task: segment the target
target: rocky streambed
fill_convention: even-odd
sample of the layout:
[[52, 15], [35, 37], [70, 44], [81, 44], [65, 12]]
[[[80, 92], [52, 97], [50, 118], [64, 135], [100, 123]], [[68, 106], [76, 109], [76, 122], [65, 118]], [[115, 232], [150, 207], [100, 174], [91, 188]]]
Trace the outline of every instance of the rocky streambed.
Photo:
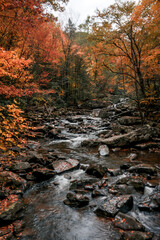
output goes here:
[[86, 111], [80, 110], [73, 112], [62, 113], [61, 116], [55, 116], [48, 122], [44, 115], [30, 115], [35, 121], [35, 126], [24, 150], [14, 149], [21, 152], [19, 159], [6, 164], [1, 163], [0, 176], [1, 191], [0, 196], [1, 200], [0, 217], [0, 239], [10, 239], [65, 240], [116, 239], [151, 239], [155, 240], [160, 238], [160, 188], [159, 183], [160, 161], [160, 129], [158, 123], [147, 122], [142, 126], [136, 110], [122, 105], [116, 106], [112, 105], [104, 108]]

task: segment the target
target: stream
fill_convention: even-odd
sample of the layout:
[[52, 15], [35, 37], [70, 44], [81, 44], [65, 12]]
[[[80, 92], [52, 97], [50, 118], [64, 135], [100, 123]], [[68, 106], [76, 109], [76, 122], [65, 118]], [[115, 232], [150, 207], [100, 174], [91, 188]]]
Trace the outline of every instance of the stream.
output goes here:
[[[90, 205], [82, 208], [71, 208], [63, 203], [69, 190], [71, 183], [76, 180], [91, 178], [85, 172], [85, 168], [91, 163], [96, 163], [105, 165], [108, 168], [119, 168], [121, 164], [127, 163], [127, 157], [131, 152], [131, 150], [111, 151], [110, 152], [109, 156], [99, 156], [97, 147], [93, 148], [82, 147], [81, 143], [86, 140], [91, 139], [96, 139], [102, 133], [110, 128], [109, 123], [97, 117], [91, 115], [76, 115], [55, 121], [52, 124], [56, 127], [59, 132], [59, 139], [51, 139], [47, 142], [41, 143], [47, 148], [63, 158], [68, 158], [77, 159], [80, 163], [80, 168], [76, 170], [68, 172], [58, 175], [54, 178], [44, 182], [36, 184], [25, 193], [24, 200], [26, 207], [24, 214], [25, 227], [23, 231], [22, 240], [100, 240], [116, 240], [120, 239], [120, 231], [114, 227], [111, 219], [99, 217], [92, 211], [97, 203], [104, 200], [105, 196], [102, 196], [94, 199], [88, 194], [90, 201]], [[128, 214], [136, 218], [145, 226], [146, 230], [156, 234], [158, 236], [160, 236], [160, 214], [156, 212], [149, 213], [144, 211], [140, 212], [136, 206]], [[159, 165], [159, 154], [146, 151], [137, 151], [138, 156], [135, 163], [150, 163]], [[152, 188], [146, 186], [144, 194], [153, 190]], [[140, 198], [140, 194], [138, 193], [134, 195], [134, 201]], [[113, 177], [108, 181], [113, 181], [119, 177]], [[155, 179], [157, 182], [159, 179]]]

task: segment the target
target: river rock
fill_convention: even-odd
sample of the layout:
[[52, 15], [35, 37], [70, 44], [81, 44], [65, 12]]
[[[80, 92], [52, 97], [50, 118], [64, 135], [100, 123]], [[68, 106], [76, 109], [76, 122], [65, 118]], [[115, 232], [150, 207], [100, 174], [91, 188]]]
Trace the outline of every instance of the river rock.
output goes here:
[[131, 161], [135, 160], [137, 158], [137, 154], [136, 153], [132, 153], [126, 158], [129, 159]]
[[100, 110], [98, 116], [98, 117], [103, 118], [110, 118], [108, 117], [113, 116], [113, 113], [114, 109], [112, 109], [112, 111], [107, 108], [104, 108]]
[[141, 123], [141, 119], [138, 117], [128, 116], [124, 116], [120, 118], [119, 117], [118, 121], [120, 124], [125, 125], [133, 125], [140, 124]]
[[133, 217], [120, 212], [116, 215], [116, 216], [114, 220], [113, 221], [113, 222], [115, 226], [124, 230], [135, 230], [144, 231], [144, 226], [137, 220]]
[[13, 222], [14, 232], [16, 234], [20, 233], [23, 229], [25, 225], [25, 222], [22, 220], [17, 220]]
[[87, 174], [95, 176], [99, 178], [103, 178], [105, 174], [107, 171], [107, 167], [103, 166], [99, 164], [100, 165], [96, 164], [92, 164], [87, 168], [86, 172]]
[[31, 151], [30, 153], [29, 151], [28, 158], [28, 162], [31, 163], [36, 163], [40, 164], [44, 166], [46, 165], [46, 163], [45, 159], [44, 159], [42, 154], [40, 154], [35, 151]]
[[36, 168], [38, 169], [34, 169], [33, 172], [33, 176], [34, 176], [36, 181], [39, 182], [47, 180], [54, 177], [55, 175], [55, 171], [51, 170], [47, 168]]
[[71, 206], [72, 207], [83, 207], [89, 204], [89, 199], [88, 197], [81, 194], [76, 194], [69, 192], [71, 193], [68, 193], [66, 197], [68, 198], [65, 200], [64, 199], [64, 204], [67, 205]]
[[121, 236], [120, 240], [152, 240], [153, 234], [148, 232], [134, 231], [125, 231]]
[[130, 132], [126, 134], [117, 135], [106, 139], [98, 139], [99, 143], [107, 144], [108, 146], [115, 147], [121, 147], [128, 146], [132, 144], [132, 145], [142, 141], [146, 141], [150, 139], [151, 135], [151, 127], [149, 126], [145, 126]]
[[117, 181], [113, 184], [110, 185], [112, 186], [124, 184], [128, 186], [132, 186], [138, 191], [144, 191], [145, 183], [143, 178], [139, 176], [126, 176], [122, 177], [116, 180]]
[[82, 147], [92, 147], [90, 148], [94, 147], [97, 147], [99, 145], [99, 141], [97, 141], [93, 139], [88, 139], [81, 142], [81, 144]]
[[13, 189], [11, 190], [18, 189], [25, 190], [27, 187], [27, 182], [26, 180], [22, 178], [18, 175], [9, 171], [2, 171], [4, 172], [0, 172], [0, 185], [1, 189], [4, 187], [9, 187]]
[[128, 186], [125, 184], [121, 184], [117, 185], [113, 185], [113, 186], [108, 188], [108, 191], [109, 193], [118, 195], [119, 193], [119, 195], [128, 194], [132, 194], [136, 192], [134, 187], [132, 186]]
[[17, 212], [18, 212], [23, 208], [23, 204], [21, 199], [19, 199], [18, 195], [9, 195], [6, 199], [2, 200], [0, 204], [0, 220], [2, 224], [5, 221], [13, 221], [17, 219]]
[[147, 196], [143, 196], [139, 202], [138, 204], [138, 208], [142, 211], [160, 211], [160, 185], [158, 186], [149, 194]]
[[129, 168], [129, 172], [134, 172], [139, 174], [144, 173], [152, 175], [155, 175], [157, 173], [156, 168], [151, 165], [147, 164], [139, 164], [134, 166], [133, 166]]
[[142, 143], [135, 145], [136, 148], [142, 150], [144, 150], [152, 148], [160, 148], [160, 143], [158, 142], [149, 142], [145, 143]]
[[55, 172], [59, 174], [70, 170], [78, 169], [79, 167], [79, 161], [74, 159], [68, 159], [64, 161], [54, 161], [53, 164], [52, 164], [55, 171]]
[[14, 165], [13, 170], [14, 171], [20, 172], [23, 171], [27, 171], [31, 169], [31, 166], [29, 162], [18, 162]]
[[83, 189], [87, 190], [86, 187], [89, 188], [89, 187], [93, 189], [95, 188], [95, 184], [97, 181], [97, 179], [84, 179], [82, 180], [76, 180], [73, 182], [72, 183], [70, 187], [70, 190], [81, 189], [85, 188]]
[[100, 155], [102, 156], [106, 156], [109, 155], [109, 147], [108, 149], [107, 145], [103, 145], [99, 146], [98, 150]]
[[107, 201], [103, 204], [97, 207], [97, 210], [96, 208], [95, 212], [98, 216], [107, 217], [115, 217], [115, 216], [119, 211], [125, 213], [132, 209], [133, 205], [133, 197], [130, 195], [122, 195], [124, 196], [114, 197], [108, 201]]
[[121, 164], [120, 167], [121, 170], [125, 170], [129, 169], [132, 165], [131, 163], [123, 163], [125, 164]]
[[112, 176], [117, 176], [121, 174], [121, 171], [118, 167], [118, 169], [108, 169], [108, 173]]
[[101, 196], [107, 196], [107, 191], [103, 190], [99, 190], [95, 189], [94, 191], [93, 189], [92, 196], [93, 198]]

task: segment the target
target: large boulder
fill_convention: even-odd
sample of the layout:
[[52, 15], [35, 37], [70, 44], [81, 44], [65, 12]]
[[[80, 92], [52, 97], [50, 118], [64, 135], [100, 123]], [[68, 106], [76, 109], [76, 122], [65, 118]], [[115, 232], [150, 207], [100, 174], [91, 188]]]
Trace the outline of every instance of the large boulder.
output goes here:
[[123, 134], [115, 136], [105, 139], [99, 139], [98, 141], [101, 143], [106, 144], [111, 147], [121, 147], [128, 146], [132, 144], [132, 145], [138, 143], [142, 141], [148, 141], [150, 139], [151, 135], [151, 127], [149, 126], [146, 126], [139, 128], [136, 130], [130, 132], [126, 134]]
[[133, 197], [130, 195], [122, 195], [124, 196], [115, 197], [111, 198], [109, 201], [107, 201], [103, 204], [97, 207], [97, 210], [96, 208], [95, 212], [98, 216], [107, 217], [115, 217], [115, 216], [119, 211], [125, 213], [132, 209], [133, 205]]
[[116, 216], [114, 220], [113, 221], [113, 222], [115, 226], [124, 230], [135, 230], [144, 231], [144, 227], [138, 220], [133, 217], [120, 212], [116, 215]]

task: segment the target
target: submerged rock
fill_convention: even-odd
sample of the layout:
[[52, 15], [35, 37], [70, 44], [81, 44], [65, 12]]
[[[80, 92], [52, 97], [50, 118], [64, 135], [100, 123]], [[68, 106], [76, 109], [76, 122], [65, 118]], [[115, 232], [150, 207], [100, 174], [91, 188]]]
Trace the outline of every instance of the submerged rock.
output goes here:
[[120, 212], [121, 213], [118, 213], [113, 221], [113, 222], [115, 226], [124, 230], [135, 230], [144, 231], [144, 226], [137, 220], [133, 217]]
[[64, 204], [67, 205], [71, 206], [72, 207], [83, 207], [89, 204], [89, 199], [88, 197], [81, 194], [76, 194], [69, 192], [71, 193], [68, 193], [66, 197], [68, 198], [65, 200], [64, 199]]
[[118, 197], [114, 197], [108, 201], [107, 201], [103, 204], [97, 207], [97, 209], [95, 211], [96, 215], [104, 217], [115, 217], [115, 216], [119, 211], [125, 213], [132, 209], [133, 205], [133, 197], [130, 195], [125, 195]]

